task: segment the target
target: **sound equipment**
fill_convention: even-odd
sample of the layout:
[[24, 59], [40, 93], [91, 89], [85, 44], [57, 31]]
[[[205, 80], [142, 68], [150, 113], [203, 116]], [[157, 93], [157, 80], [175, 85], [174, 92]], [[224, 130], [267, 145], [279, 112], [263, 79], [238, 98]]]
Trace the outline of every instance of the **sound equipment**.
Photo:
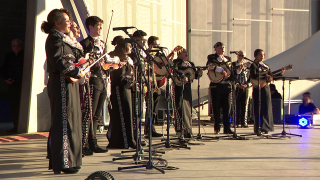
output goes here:
[[283, 109], [282, 110], [283, 103], [282, 99], [272, 99], [272, 104], [273, 116], [274, 124], [281, 124], [283, 123], [283, 119], [282, 115]]
[[93, 173], [88, 176], [85, 180], [114, 180], [114, 177], [109, 173], [105, 171], [97, 171]]

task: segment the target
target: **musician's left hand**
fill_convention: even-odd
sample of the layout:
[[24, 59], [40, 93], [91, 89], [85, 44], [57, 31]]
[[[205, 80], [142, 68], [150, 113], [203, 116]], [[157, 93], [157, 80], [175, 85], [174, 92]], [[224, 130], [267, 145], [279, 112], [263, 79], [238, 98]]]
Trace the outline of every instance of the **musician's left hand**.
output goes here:
[[85, 71], [80, 70], [80, 72], [77, 78], [80, 79], [84, 77], [86, 73], [85, 72]]
[[184, 77], [183, 81], [184, 83], [184, 84], [188, 82], [189, 81], [188, 77]]
[[267, 81], [269, 82], [273, 81], [273, 77], [271, 76], [267, 76]]
[[95, 59], [91, 58], [88, 59], [90, 65], [94, 63], [95, 61]]
[[238, 69], [238, 71], [240, 71], [245, 67], [243, 66], [245, 65], [241, 64]]
[[127, 62], [123, 62], [121, 61], [119, 62], [120, 66], [121, 67], [127, 64], [125, 63]]
[[283, 73], [284, 73], [286, 69], [285, 68], [281, 68], [281, 75], [283, 75]]
[[242, 87], [240, 88], [244, 89], [248, 87], [248, 86], [249, 85], [245, 84], [240, 86]]
[[226, 78], [227, 78], [228, 75], [226, 71], [224, 69], [222, 72], [224, 80]]
[[201, 76], [203, 74], [203, 70], [201, 68], [198, 72], [199, 75]]

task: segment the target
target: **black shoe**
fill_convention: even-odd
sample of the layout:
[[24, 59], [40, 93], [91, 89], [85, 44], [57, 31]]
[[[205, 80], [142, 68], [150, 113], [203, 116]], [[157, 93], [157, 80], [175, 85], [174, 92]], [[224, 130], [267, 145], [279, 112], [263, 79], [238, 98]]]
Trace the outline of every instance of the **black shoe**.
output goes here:
[[82, 149], [82, 155], [84, 156], [88, 156], [93, 155], [93, 153], [89, 148], [85, 147]]
[[250, 127], [246, 124], [242, 124], [241, 127], [244, 128], [248, 128]]
[[225, 129], [224, 132], [224, 134], [233, 134], [234, 132], [229, 128], [230, 129]]
[[66, 174], [74, 174], [79, 172], [79, 169], [72, 168], [68, 168], [66, 169], [65, 169], [60, 170]]
[[186, 138], [192, 138], [192, 137], [191, 133], [185, 133], [184, 136]]
[[72, 168], [79, 170], [81, 169], [81, 166], [77, 166]]
[[109, 151], [106, 149], [104, 149], [100, 148], [97, 144], [95, 147], [90, 150], [93, 151], [95, 153], [105, 153]]
[[214, 130], [214, 134], [217, 135], [221, 134], [220, 133], [220, 130]]
[[141, 146], [146, 146], [146, 141], [141, 141]]
[[155, 132], [152, 132], [152, 137], [162, 137], [163, 135], [159, 133]]
[[138, 148], [137, 147], [136, 143], [134, 142], [130, 145], [128, 146], [134, 149]]

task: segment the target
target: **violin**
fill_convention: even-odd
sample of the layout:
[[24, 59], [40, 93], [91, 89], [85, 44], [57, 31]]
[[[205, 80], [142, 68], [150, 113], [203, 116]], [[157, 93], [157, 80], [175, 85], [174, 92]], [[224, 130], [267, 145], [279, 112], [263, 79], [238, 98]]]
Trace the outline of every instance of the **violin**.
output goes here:
[[107, 59], [107, 62], [101, 63], [102, 68], [105, 70], [107, 70], [111, 68], [114, 69], [118, 69], [120, 67], [119, 62], [120, 64], [120, 60], [119, 57], [115, 56], [114, 58], [111, 58], [109, 54], [106, 55]]
[[[78, 63], [74, 64], [73, 62], [72, 64], [82, 70], [87, 68], [90, 64], [88, 60], [84, 58], [80, 58], [82, 59], [79, 59]], [[67, 76], [66, 75], [66, 79], [70, 82], [72, 83], [75, 82], [79, 81], [79, 79]]]
[[118, 69], [119, 68], [119, 64], [108, 63], [104, 63], [106, 64], [102, 65], [103, 69], [106, 70], [110, 69], [110, 68], [114, 69]]

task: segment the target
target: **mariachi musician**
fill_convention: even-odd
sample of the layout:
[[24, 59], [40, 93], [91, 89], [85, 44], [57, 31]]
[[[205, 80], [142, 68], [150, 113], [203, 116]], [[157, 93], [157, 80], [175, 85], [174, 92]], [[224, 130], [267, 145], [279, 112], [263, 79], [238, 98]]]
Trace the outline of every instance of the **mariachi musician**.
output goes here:
[[[211, 104], [213, 112], [213, 116], [215, 121], [214, 124], [214, 128], [215, 134], [220, 134], [220, 125], [221, 121], [220, 112], [222, 108], [223, 119], [224, 133], [227, 134], [233, 134], [230, 128], [230, 122], [231, 100], [232, 85], [231, 84], [230, 72], [232, 68], [231, 57], [224, 56], [225, 49], [225, 45], [221, 42], [217, 42], [214, 46], [216, 53], [208, 55], [207, 59], [208, 73], [211, 80], [210, 86]], [[216, 77], [222, 76], [217, 80], [213, 80], [210, 74]]]
[[[90, 91], [92, 94], [92, 111], [93, 127], [89, 127], [89, 135], [88, 140], [89, 148], [84, 151], [88, 153], [89, 156], [92, 152], [99, 153], [103, 153], [108, 151], [99, 147], [97, 142], [96, 133], [98, 122], [101, 118], [100, 115], [102, 111], [103, 105], [106, 98], [107, 94], [105, 86], [105, 80], [103, 79], [104, 73], [103, 69], [100, 62], [99, 62], [90, 68], [91, 76], [89, 80], [90, 86]], [[85, 23], [87, 28], [89, 31], [89, 36], [85, 39], [80, 42], [83, 47], [85, 54], [90, 53], [92, 58], [97, 59], [102, 55], [106, 53], [106, 44], [100, 38], [101, 33], [102, 29], [103, 20], [96, 16], [91, 16], [87, 18]], [[105, 63], [106, 58], [100, 61]]]
[[246, 54], [246, 53], [241, 50], [237, 52], [237, 61], [233, 63], [235, 79], [235, 83], [236, 87], [234, 95], [236, 98], [236, 123], [237, 127], [239, 127], [240, 123], [242, 128], [248, 128], [247, 119], [247, 110], [248, 94], [248, 90], [250, 83], [249, 75], [249, 71], [248, 69], [250, 65], [249, 63], [245, 63], [244, 61]]
[[[82, 156], [89, 155], [93, 155], [92, 151], [86, 152], [88, 144], [89, 124], [90, 122], [91, 124], [91, 108], [89, 99], [89, 86], [87, 77], [89, 76], [89, 73], [87, 73], [85, 78], [80, 79], [79, 82], [80, 103], [81, 107], [82, 117]], [[76, 65], [79, 67], [85, 68], [89, 65], [90, 61], [83, 58], [82, 57], [84, 56], [83, 52], [83, 48], [81, 44], [77, 41], [77, 38], [81, 37], [80, 30], [76, 22], [72, 21], [71, 24], [70, 30], [71, 30], [69, 34], [70, 38], [76, 46], [75, 47], [77, 48], [72, 48], [73, 53], [76, 58], [79, 59]]]
[[[157, 112], [156, 112], [158, 108], [157, 108], [159, 101], [161, 93], [161, 89], [159, 90], [160, 87], [153, 87], [153, 91], [152, 95], [153, 99], [152, 100], [152, 123], [151, 129], [152, 133], [152, 137], [162, 137], [162, 134], [156, 132], [154, 125], [157, 119]], [[160, 46], [159, 39], [158, 37], [154, 36], [150, 36], [148, 39], [147, 44], [148, 42], [148, 50], [151, 51], [154, 49], [155, 49]], [[160, 69], [156, 66], [158, 65], [153, 65], [152, 72], [152, 76], [156, 81], [158, 77], [159, 78], [165, 78], [165, 76], [163, 75], [157, 74], [156, 70], [159, 70]], [[145, 126], [146, 128], [145, 134], [147, 134], [149, 125], [147, 120], [145, 124], [148, 126]], [[156, 52], [151, 52], [151, 54], [154, 58], [157, 54]], [[156, 86], [156, 82], [154, 81], [153, 85]], [[165, 58], [162, 59], [165, 60]], [[165, 67], [162, 68], [165, 69]]]
[[[272, 109], [272, 105], [270, 88], [268, 84], [270, 82], [277, 76], [282, 76], [287, 67], [281, 69], [273, 73], [271, 71], [269, 66], [263, 62], [265, 56], [265, 52], [261, 49], [255, 49], [254, 54], [255, 59], [250, 68], [250, 75], [251, 81], [253, 85], [253, 92], [252, 97], [253, 95], [254, 118], [255, 122], [254, 123], [254, 132], [257, 133], [268, 134], [268, 132], [274, 130], [274, 126]], [[260, 108], [260, 113], [261, 123], [259, 120], [259, 110]], [[259, 107], [259, 98], [260, 100], [261, 107]], [[258, 82], [258, 79], [260, 73], [260, 80]], [[260, 84], [260, 91], [259, 88], [259, 82]], [[259, 96], [259, 90], [260, 92], [260, 99]]]
[[119, 68], [115, 69], [110, 72], [111, 84], [111, 94], [110, 98], [111, 102], [110, 113], [110, 124], [108, 130], [107, 137], [109, 141], [108, 148], [122, 148], [128, 149], [129, 147], [136, 148], [136, 142], [134, 138], [133, 131], [133, 114], [131, 90], [133, 86], [135, 81], [134, 74], [134, 67], [133, 60], [128, 56], [131, 52], [132, 48], [131, 44], [124, 39], [119, 39], [114, 51], [110, 52], [109, 55], [113, 58], [119, 58], [120, 60]]
[[49, 76], [48, 85], [47, 85], [51, 111], [51, 125], [47, 148], [48, 152], [49, 165], [49, 169], [53, 169], [55, 174], [66, 173], [77, 173], [82, 165], [81, 148], [81, 113], [79, 97], [79, 86], [78, 82], [72, 83], [67, 80], [66, 76], [79, 79], [84, 77], [85, 73], [73, 64], [77, 61], [77, 60], [72, 51], [77, 46], [65, 33], [70, 33], [70, 19], [71, 15], [69, 11], [65, 9], [54, 9], [47, 15], [47, 21], [43, 22], [40, 29], [48, 35], [45, 46], [46, 50], [47, 64], [47, 69]]
[[[194, 79], [198, 79], [203, 73], [202, 69], [197, 70], [193, 62], [188, 61], [188, 51], [184, 48], [178, 45], [173, 51], [177, 53], [177, 59], [173, 60], [174, 65], [173, 66], [178, 72], [180, 75], [180, 81], [178, 81], [177, 85], [173, 85], [174, 108], [176, 117], [175, 120], [175, 129], [178, 136], [181, 137], [192, 138], [192, 95], [191, 84]], [[182, 98], [183, 95], [183, 100]]]

